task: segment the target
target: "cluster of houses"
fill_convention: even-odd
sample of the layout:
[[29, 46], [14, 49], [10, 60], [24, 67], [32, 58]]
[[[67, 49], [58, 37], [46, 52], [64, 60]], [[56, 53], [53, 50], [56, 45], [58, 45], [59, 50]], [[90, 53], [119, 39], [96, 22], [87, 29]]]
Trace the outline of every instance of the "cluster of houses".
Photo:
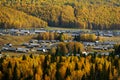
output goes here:
[[3, 46], [1, 49], [1, 51], [5, 51], [14, 52], [19, 52], [23, 53], [32, 52], [46, 52], [51, 51], [49, 50], [53, 47], [56, 47], [59, 41], [60, 42], [59, 40], [40, 40], [32, 39], [34, 40], [30, 40], [28, 43], [24, 43], [20, 45], [19, 44], [19, 48], [17, 45], [17, 47], [9, 43], [4, 45]]
[[112, 41], [108, 41], [102, 42], [97, 41], [95, 42], [83, 42], [83, 43], [86, 48], [90, 46], [93, 46], [91, 47], [95, 50], [106, 50], [113, 49], [115, 44], [117, 44], [117, 43]]
[[[87, 33], [91, 34], [93, 33], [97, 35], [98, 36], [104, 36], [109, 37], [116, 36], [120, 36], [120, 31], [102, 31], [94, 30], [90, 31], [89, 29], [89, 31], [77, 30], [46, 30], [42, 28], [43, 29], [0, 29], [0, 36], [9, 34], [13, 36], [31, 35], [32, 34], [39, 34], [43, 32], [51, 32], [62, 33], [66, 33], [70, 35], [72, 35], [72, 37], [74, 37], [80, 35], [82, 33]], [[39, 40], [33, 39], [31, 40], [27, 43], [23, 43], [22, 45], [18, 46], [17, 47], [9, 43], [2, 46], [1, 51], [4, 51], [19, 52], [25, 53], [30, 52], [48, 52], [50, 51], [52, 47], [57, 47], [57, 46], [60, 41], [58, 40]], [[102, 42], [97, 41], [93, 42], [82, 42], [85, 48], [86, 51], [88, 47], [92, 47], [93, 50], [106, 50], [113, 49], [115, 44], [117, 44], [116, 42], [110, 41]], [[77, 41], [71, 40], [66, 40], [63, 42], [75, 42]], [[90, 52], [85, 51], [87, 52], [84, 52], [82, 53], [86, 55], [90, 53]], [[109, 52], [106, 53], [107, 55]], [[100, 53], [103, 54], [105, 54], [105, 53]], [[99, 54], [101, 54], [99, 53], [97, 53]]]
[[12, 44], [8, 43], [9, 44], [5, 44], [2, 48], [1, 51], [5, 51], [16, 52], [24, 52], [25, 53], [29, 51], [29, 49], [20, 47], [14, 47]]
[[46, 30], [42, 29], [37, 30], [39, 29], [30, 29], [32, 30], [24, 29], [0, 29], [0, 35], [7, 35], [8, 34], [13, 36], [17, 36], [28, 35], [37, 34], [42, 32], [46, 32]]
[[24, 35], [28, 35], [37, 34], [44, 32], [50, 32], [63, 33], [71, 34], [72, 36], [76, 36], [82, 33], [96, 34], [98, 36], [112, 37], [113, 36], [120, 36], [120, 31], [114, 31], [106, 30], [108, 31], [104, 30], [78, 30], [80, 29], [76, 30], [46, 30], [43, 28], [39, 29], [0, 29], [0, 35], [4, 35], [8, 34], [16, 36]]
[[[57, 47], [57, 46], [60, 41], [58, 40], [41, 40], [34, 39], [30, 40], [28, 43], [24, 43], [20, 45], [18, 46], [20, 47], [15, 47], [15, 46], [9, 43], [4, 45], [1, 49], [1, 51], [17, 52], [21, 53], [36, 52], [40, 52], [45, 53], [50, 51], [52, 47]], [[88, 54], [93, 52], [87, 51], [88, 47], [92, 47], [93, 50], [106, 50], [106, 51], [110, 49], [113, 49], [115, 44], [117, 44], [117, 43], [112, 41], [108, 41], [102, 42], [97, 41], [93, 42], [82, 42], [86, 51], [82, 52], [83, 54], [88, 55]], [[106, 55], [110, 54], [108, 53], [110, 52], [101, 52], [101, 55], [105, 54]], [[70, 42], [69, 40], [65, 40], [64, 42]], [[76, 42], [77, 41], [73, 41], [71, 42]], [[100, 52], [97, 53], [100, 54]], [[68, 54], [67, 56], [69, 56]]]

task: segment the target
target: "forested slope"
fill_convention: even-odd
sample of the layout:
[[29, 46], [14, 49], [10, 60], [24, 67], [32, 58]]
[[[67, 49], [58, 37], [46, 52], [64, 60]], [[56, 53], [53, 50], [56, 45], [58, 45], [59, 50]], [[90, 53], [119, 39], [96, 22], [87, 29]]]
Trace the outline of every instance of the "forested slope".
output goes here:
[[3, 28], [27, 28], [38, 27], [36, 28], [42, 27], [46, 27], [47, 25], [48, 24], [44, 21], [40, 19], [26, 14], [26, 13], [15, 10], [7, 7], [2, 7], [1, 5], [0, 10], [0, 27]]
[[30, 57], [28, 56], [23, 55], [23, 57], [6, 57], [0, 58], [0, 80], [119, 80], [120, 78], [120, 58], [116, 56], [100, 56], [98, 57], [94, 55], [93, 56], [91, 55], [85, 57], [71, 56], [66, 57], [64, 56], [58, 56], [44, 55], [36, 56], [30, 55]]
[[3, 6], [5, 6], [13, 8], [24, 12], [33, 16], [35, 16], [41, 19], [46, 21], [47, 22], [49, 26], [64, 27], [80, 28], [85, 29], [120, 29], [120, 0], [1, 0], [0, 3]]

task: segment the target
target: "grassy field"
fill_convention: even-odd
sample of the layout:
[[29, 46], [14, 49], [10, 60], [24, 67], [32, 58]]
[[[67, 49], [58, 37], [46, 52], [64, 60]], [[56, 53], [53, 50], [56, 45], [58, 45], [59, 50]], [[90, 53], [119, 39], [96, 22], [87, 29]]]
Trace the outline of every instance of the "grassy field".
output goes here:
[[102, 37], [102, 41], [114, 41], [118, 43], [120, 43], [120, 36], [115, 36], [117, 37]]
[[36, 37], [35, 35], [25, 36], [14, 36], [7, 35], [3, 36], [0, 36], [0, 46], [4, 45], [2, 44], [10, 43], [14, 45], [20, 45], [24, 43], [25, 42], [27, 42], [32, 39]]
[[54, 27], [47, 27], [44, 29], [49, 30], [67, 30], [78, 31], [79, 30], [90, 31], [89, 29], [85, 29], [75, 28], [66, 28]]

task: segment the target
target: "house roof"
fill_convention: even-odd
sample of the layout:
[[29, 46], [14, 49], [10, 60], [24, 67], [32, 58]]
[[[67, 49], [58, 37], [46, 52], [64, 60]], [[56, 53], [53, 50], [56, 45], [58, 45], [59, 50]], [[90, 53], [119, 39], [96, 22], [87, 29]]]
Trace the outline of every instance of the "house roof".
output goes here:
[[45, 30], [37, 30], [33, 31], [36, 33], [47, 32]]
[[26, 52], [30, 50], [27, 48], [17, 48], [18, 49], [15, 51], [19, 52]]

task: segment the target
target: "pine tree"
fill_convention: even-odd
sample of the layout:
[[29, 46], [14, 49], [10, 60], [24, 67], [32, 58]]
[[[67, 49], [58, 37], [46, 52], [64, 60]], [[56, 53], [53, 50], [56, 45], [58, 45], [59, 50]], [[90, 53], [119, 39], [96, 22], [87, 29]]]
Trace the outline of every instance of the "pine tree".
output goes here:
[[55, 55], [57, 56], [60, 55], [58, 47], [57, 47]]
[[9, 60], [7, 68], [12, 68], [12, 65], [10, 61]]
[[13, 80], [19, 80], [17, 72], [17, 63], [15, 63], [13, 75]]
[[75, 66], [75, 70], [79, 70], [78, 63], [76, 61]]
[[62, 80], [59, 70], [61, 66], [60, 63], [57, 63], [56, 68], [56, 76], [55, 74], [56, 80]]
[[30, 54], [30, 58], [34, 59], [33, 58], [33, 54]]
[[71, 75], [71, 72], [69, 68], [67, 66], [65, 77], [66, 78]]
[[24, 54], [22, 57], [22, 60], [27, 60], [27, 58]]
[[78, 55], [79, 53], [81, 57], [82, 53], [79, 47], [78, 49]]
[[56, 61], [56, 57], [57, 56], [53, 55], [51, 57], [51, 63], [55, 62]]
[[3, 68], [2, 64], [4, 60], [3, 56], [1, 59], [0, 57], [0, 71], [4, 70], [3, 69]]
[[74, 45], [74, 52], [73, 50], [75, 56], [77, 54], [75, 42]]

